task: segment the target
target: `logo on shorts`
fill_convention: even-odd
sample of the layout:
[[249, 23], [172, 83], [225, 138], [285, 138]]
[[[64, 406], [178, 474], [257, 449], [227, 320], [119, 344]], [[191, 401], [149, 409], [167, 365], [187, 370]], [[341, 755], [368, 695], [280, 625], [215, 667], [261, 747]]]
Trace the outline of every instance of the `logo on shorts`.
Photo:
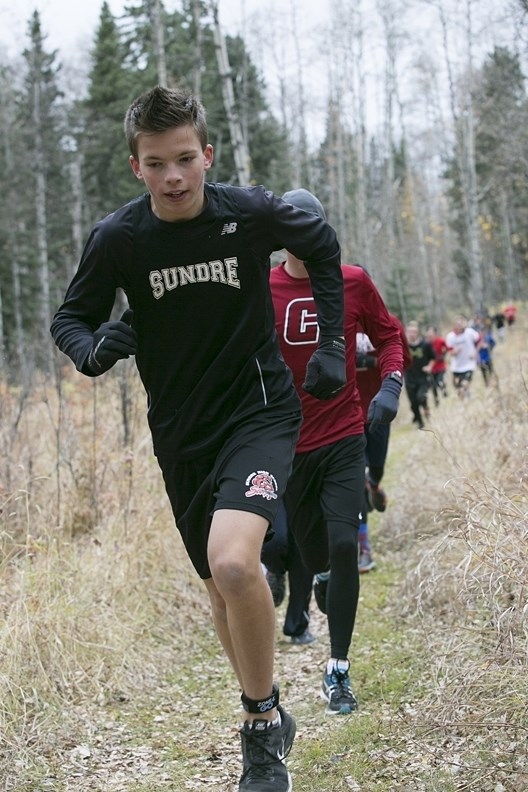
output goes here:
[[267, 500], [277, 499], [277, 483], [273, 475], [266, 471], [256, 471], [249, 475], [245, 483], [249, 488], [244, 495], [249, 498], [258, 495]]

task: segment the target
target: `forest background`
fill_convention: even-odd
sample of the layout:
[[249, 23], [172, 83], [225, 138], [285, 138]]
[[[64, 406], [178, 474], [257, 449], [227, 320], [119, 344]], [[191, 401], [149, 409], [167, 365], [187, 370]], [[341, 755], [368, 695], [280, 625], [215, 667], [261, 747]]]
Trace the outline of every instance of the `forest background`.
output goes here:
[[26, 47], [17, 56], [0, 51], [0, 123], [3, 134], [3, 176], [0, 197], [0, 334], [2, 375], [17, 379], [36, 369], [52, 370], [53, 356], [48, 327], [77, 264], [89, 230], [95, 221], [134, 196], [140, 187], [130, 171], [122, 128], [123, 115], [131, 99], [155, 83], [188, 85], [201, 96], [208, 110], [210, 137], [216, 152], [210, 180], [262, 184], [278, 193], [296, 186], [308, 187], [320, 197], [341, 240], [344, 261], [362, 263], [372, 274], [391, 309], [404, 321], [413, 318], [439, 323], [450, 312], [491, 308], [521, 296], [528, 274], [528, 108], [525, 73], [528, 50], [528, 10], [526, 0], [442, 2], [431, 0], [384, 0], [371, 4], [333, 0], [328, 21], [300, 40], [303, 3], [293, 2], [247, 16], [243, 35], [225, 36], [219, 20], [220, 2], [131, 2], [117, 18], [103, 2], [91, 49], [81, 61], [63, 62], [59, 51], [49, 49], [38, 11], [28, 19]]
[[[211, 179], [265, 185], [278, 193], [300, 184], [317, 192], [339, 234], [345, 259], [367, 265], [392, 310], [400, 316], [445, 324], [452, 313], [517, 302], [520, 318], [494, 353], [498, 378], [489, 389], [476, 377], [475, 398], [464, 404], [450, 392], [424, 432], [415, 431], [404, 397], [394, 425], [386, 481], [390, 502], [386, 514], [371, 518], [378, 568], [364, 583], [353, 660], [360, 710], [353, 719], [323, 719], [316, 695], [327, 645], [324, 618], [311, 614], [319, 641], [308, 649], [277, 643], [278, 673], [298, 722], [299, 734], [290, 764], [298, 792], [516, 792], [527, 787], [527, 457], [526, 294], [528, 243], [527, 0], [381, 1], [369, 4], [332, 1], [330, 24], [299, 40], [303, 3], [292, 0], [273, 16], [263, 7], [239, 36], [224, 36], [212, 3], [133, 3], [117, 18], [104, 3], [89, 53], [68, 61], [49, 46], [38, 12], [28, 19], [27, 41], [17, 56], [0, 51], [0, 120], [4, 153], [0, 197], [0, 772], [0, 786], [8, 792], [153, 792], [211, 788], [233, 792], [239, 771], [236, 686], [213, 633], [205, 594], [180, 546], [151, 448], [141, 387], [132, 361], [123, 362], [104, 378], [88, 381], [52, 348], [48, 325], [78, 261], [91, 224], [133, 196], [138, 186], [128, 165], [121, 120], [131, 99], [156, 82], [189, 85], [205, 100], [216, 157]], [[434, 37], [416, 34], [426, 12]]]

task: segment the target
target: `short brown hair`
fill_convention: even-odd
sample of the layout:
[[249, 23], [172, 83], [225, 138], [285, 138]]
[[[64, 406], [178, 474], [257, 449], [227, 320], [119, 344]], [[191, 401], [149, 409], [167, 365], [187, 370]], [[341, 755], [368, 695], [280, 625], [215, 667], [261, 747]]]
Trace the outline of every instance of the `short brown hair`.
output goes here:
[[189, 124], [193, 126], [199, 138], [203, 151], [207, 147], [208, 138], [206, 112], [201, 102], [185, 89], [169, 89], [161, 86], [157, 86], [135, 99], [126, 112], [124, 126], [127, 142], [132, 155], [137, 159], [138, 152], [137, 139], [140, 134], [150, 134]]

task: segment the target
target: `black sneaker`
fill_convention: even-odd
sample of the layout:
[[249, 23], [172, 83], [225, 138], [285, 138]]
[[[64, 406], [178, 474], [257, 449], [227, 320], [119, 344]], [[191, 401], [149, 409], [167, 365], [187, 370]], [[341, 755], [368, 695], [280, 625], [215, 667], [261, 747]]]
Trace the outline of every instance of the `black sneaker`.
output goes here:
[[348, 671], [342, 672], [335, 667], [330, 675], [325, 671], [323, 676], [322, 691], [322, 697], [326, 700], [328, 704], [326, 712], [330, 715], [341, 714], [349, 714], [358, 708], [357, 701], [351, 689]]
[[284, 600], [286, 588], [286, 578], [285, 574], [274, 573], [267, 570], [266, 573], [266, 578], [271, 591], [273, 600], [275, 607], [279, 607]]
[[324, 614], [328, 613], [326, 603], [329, 575], [330, 573], [316, 574], [314, 578], [313, 590], [316, 603], [319, 609]]
[[284, 760], [291, 750], [296, 730], [295, 720], [279, 706], [278, 711], [281, 718], [281, 725], [277, 727], [270, 727], [267, 721], [259, 719], [254, 720], [252, 724], [245, 723], [240, 730], [243, 758], [243, 772], [239, 784], [239, 792], [291, 792], [292, 788], [291, 777], [285, 765]]

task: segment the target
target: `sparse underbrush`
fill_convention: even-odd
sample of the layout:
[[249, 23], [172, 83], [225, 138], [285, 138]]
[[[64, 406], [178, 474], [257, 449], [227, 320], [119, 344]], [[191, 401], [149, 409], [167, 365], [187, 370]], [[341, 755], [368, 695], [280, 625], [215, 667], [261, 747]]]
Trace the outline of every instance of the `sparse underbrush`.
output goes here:
[[[11, 491], [2, 491], [0, 546], [1, 550], [0, 727], [9, 765], [17, 756], [45, 752], [46, 742], [63, 729], [81, 703], [126, 699], [133, 691], [155, 685], [176, 642], [183, 652], [192, 640], [186, 627], [191, 612], [199, 622], [206, 614], [202, 593], [184, 553], [163, 491], [143, 414], [143, 394], [130, 371], [128, 415], [123, 414], [122, 383], [115, 375], [93, 382], [66, 371], [60, 389], [41, 382], [27, 400], [15, 430], [12, 418], [17, 416], [16, 391], [3, 401], [3, 427], [11, 436], [10, 472]], [[129, 441], [125, 446], [122, 438], [125, 419], [128, 423]]]
[[453, 396], [434, 412], [429, 428], [407, 446], [396, 473], [396, 499], [388, 517], [395, 546], [388, 548], [389, 556], [407, 554], [418, 562], [408, 570], [400, 595], [408, 622], [421, 627], [429, 650], [429, 692], [421, 699], [415, 724], [419, 741], [451, 755], [453, 776], [474, 780], [456, 789], [511, 789], [528, 784], [527, 751], [528, 723], [528, 354], [524, 351], [521, 327], [508, 337], [509, 348], [499, 345], [496, 354], [499, 382], [485, 389], [476, 372], [471, 400], [461, 403]]
[[[79, 790], [147, 792], [216, 786], [222, 792], [234, 789], [238, 767], [236, 734], [230, 734], [221, 773], [215, 756], [217, 739], [236, 719], [236, 687], [212, 631], [205, 594], [182, 549], [152, 450], [145, 416], [144, 395], [131, 365], [90, 382], [66, 367], [55, 384], [41, 381], [29, 392], [2, 389], [0, 434], [4, 449], [0, 497], [0, 769], [6, 790]], [[477, 373], [471, 401], [460, 403], [452, 393], [433, 413], [429, 428], [421, 433], [412, 427], [405, 399], [393, 430], [385, 485], [390, 497], [388, 512], [372, 520], [378, 570], [363, 581], [353, 665], [361, 706], [357, 717], [321, 725], [311, 698], [326, 651], [325, 622], [315, 611], [313, 621], [321, 642], [303, 650], [278, 645], [279, 672], [299, 720], [299, 738], [291, 761], [296, 790], [386, 790], [503, 792], [527, 786], [528, 584], [528, 358], [522, 347], [522, 325], [495, 351], [499, 385], [485, 389]], [[85, 770], [92, 749], [110, 740], [111, 754], [102, 752], [98, 769]], [[146, 753], [156, 757], [151, 776], [144, 770]], [[209, 736], [202, 719], [214, 724], [217, 734]], [[127, 768], [136, 767], [133, 784]], [[190, 739], [181, 743], [183, 727]]]

